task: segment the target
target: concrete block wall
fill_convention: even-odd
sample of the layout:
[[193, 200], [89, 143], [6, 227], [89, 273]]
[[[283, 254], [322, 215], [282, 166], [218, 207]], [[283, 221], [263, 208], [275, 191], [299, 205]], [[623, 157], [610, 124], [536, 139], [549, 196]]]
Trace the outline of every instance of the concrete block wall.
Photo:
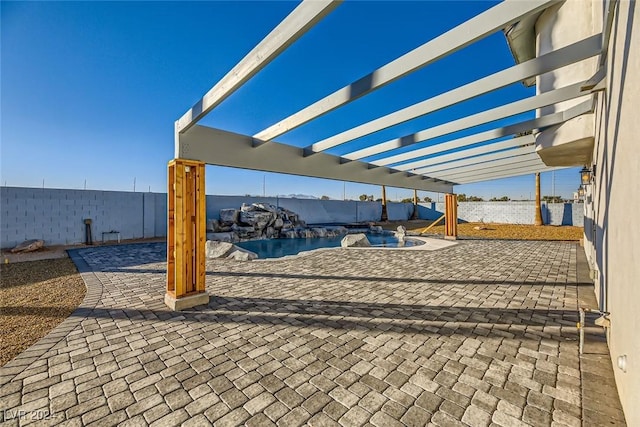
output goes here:
[[[167, 193], [139, 193], [107, 191], [0, 187], [0, 247], [7, 248], [29, 239], [44, 239], [47, 245], [83, 243], [85, 239], [84, 218], [92, 218], [93, 240], [102, 240], [102, 231], [119, 230], [122, 239], [166, 237], [167, 229]], [[380, 202], [343, 201], [310, 199], [291, 199], [267, 197], [222, 196], [208, 195], [207, 200], [207, 219], [219, 218], [219, 210], [225, 208], [238, 208], [244, 203], [264, 202], [294, 211], [309, 224], [337, 224], [378, 221], [382, 210]], [[461, 220], [469, 222], [481, 221], [505, 223], [532, 224], [534, 217], [534, 202], [464, 202], [459, 204], [458, 213]], [[543, 217], [546, 224], [583, 226], [583, 204], [543, 204]], [[413, 212], [413, 205], [409, 203], [388, 203], [387, 209], [389, 220], [408, 220]], [[418, 206], [419, 218], [435, 220], [443, 214], [444, 203], [425, 203]]]
[[[462, 202], [458, 203], [458, 218], [463, 221], [470, 222], [483, 222], [520, 224], [533, 224], [535, 217], [535, 202], [531, 201], [517, 202], [513, 201], [507, 202]], [[548, 225], [564, 225], [583, 226], [584, 220], [584, 209], [582, 203], [546, 203], [542, 202], [542, 214], [544, 223]], [[431, 206], [431, 211], [438, 214], [436, 218], [444, 213], [444, 203], [430, 203], [425, 206]], [[429, 213], [424, 219], [435, 219]]]
[[[162, 236], [166, 236], [166, 195], [155, 193], [138, 193], [109, 191], [0, 187], [0, 247], [7, 248], [29, 239], [43, 239], [47, 245], [82, 243], [85, 239], [85, 230], [84, 219], [91, 218], [93, 239], [97, 241], [102, 239], [102, 232], [116, 230], [120, 232], [122, 239]], [[164, 217], [164, 227], [159, 235], [158, 217]], [[108, 239], [115, 239], [115, 236], [104, 236]]]
[[301, 199], [270, 197], [221, 196], [216, 195], [207, 195], [207, 219], [219, 219], [219, 210], [229, 208], [239, 208], [244, 203], [248, 204], [255, 203], [266, 203], [287, 209], [299, 214], [300, 218], [309, 224], [340, 224], [358, 222], [378, 221], [381, 216], [381, 206], [379, 202], [343, 201], [335, 200]]

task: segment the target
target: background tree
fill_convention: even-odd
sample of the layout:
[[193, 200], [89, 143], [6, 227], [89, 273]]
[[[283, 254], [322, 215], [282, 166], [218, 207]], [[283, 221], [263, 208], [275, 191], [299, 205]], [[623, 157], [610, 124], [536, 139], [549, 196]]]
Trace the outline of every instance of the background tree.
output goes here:
[[432, 198], [428, 197], [430, 196], [425, 196], [423, 200], [427, 203], [432, 202]]
[[322, 195], [321, 198], [321, 200], [328, 200], [331, 198], [325, 195]]
[[548, 203], [560, 203], [564, 202], [563, 198], [560, 196], [549, 196], [547, 195], [542, 197], [542, 201], [544, 201]]

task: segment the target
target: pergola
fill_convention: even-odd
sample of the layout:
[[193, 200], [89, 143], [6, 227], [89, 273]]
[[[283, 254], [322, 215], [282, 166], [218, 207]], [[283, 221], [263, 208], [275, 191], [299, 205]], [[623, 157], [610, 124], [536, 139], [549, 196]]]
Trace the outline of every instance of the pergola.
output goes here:
[[[340, 1], [306, 0], [301, 3], [175, 123], [175, 158], [169, 165], [169, 211], [167, 304], [176, 310], [208, 302], [205, 290], [205, 205], [204, 168], [207, 164], [447, 193], [449, 200], [454, 200], [453, 185], [470, 183], [554, 170], [561, 167], [545, 165], [536, 151], [535, 136], [538, 131], [594, 111], [590, 94], [595, 90], [603, 75], [503, 105], [413, 133], [378, 142], [340, 156], [329, 154], [327, 150], [519, 82], [529, 85], [540, 75], [598, 55], [603, 51], [603, 36], [598, 34], [537, 57], [534, 52], [517, 59], [516, 65], [318, 141], [302, 148], [277, 142], [278, 137], [376, 90], [494, 33], [503, 30], [515, 40], [533, 36], [532, 23], [540, 13], [560, 0], [505, 1], [386, 64], [347, 86], [341, 88], [254, 135], [244, 135], [201, 125], [197, 123], [341, 3]], [[535, 111], [581, 97], [586, 99], [569, 108], [511, 124], [420, 148], [420, 143], [531, 111]], [[456, 221], [455, 203], [448, 202], [447, 219]]]

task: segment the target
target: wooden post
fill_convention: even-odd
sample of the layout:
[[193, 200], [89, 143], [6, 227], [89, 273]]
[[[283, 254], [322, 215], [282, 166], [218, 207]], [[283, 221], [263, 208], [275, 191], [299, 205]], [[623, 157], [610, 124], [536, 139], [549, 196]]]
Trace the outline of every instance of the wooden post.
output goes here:
[[539, 226], [543, 225], [543, 223], [541, 208], [540, 182], [540, 174], [539, 172], [535, 174], [536, 199], [535, 200], [535, 216], [534, 225]]
[[417, 189], [414, 189], [413, 202], [414, 207], [413, 209], [413, 213], [411, 219], [415, 220], [418, 219], [418, 202]]
[[383, 184], [382, 187], [382, 208], [381, 221], [387, 221], [388, 219], [387, 206], [386, 192], [386, 188]]
[[206, 267], [205, 262], [206, 220], [205, 171], [205, 164], [201, 162], [181, 159], [175, 159], [168, 164], [168, 234], [167, 257], [167, 286], [164, 303], [174, 310], [178, 311], [198, 305], [208, 304], [209, 297], [205, 290]]
[[455, 194], [445, 194], [445, 234], [444, 238], [450, 240], [457, 240], [457, 198]]

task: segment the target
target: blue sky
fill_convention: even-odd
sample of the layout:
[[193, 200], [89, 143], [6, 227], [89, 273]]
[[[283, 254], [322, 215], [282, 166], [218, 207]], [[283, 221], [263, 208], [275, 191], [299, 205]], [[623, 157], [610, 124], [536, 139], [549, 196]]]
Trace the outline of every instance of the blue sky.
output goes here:
[[[173, 123], [298, 4], [288, 2], [1, 2], [1, 185], [45, 187], [84, 188], [110, 190], [133, 190], [134, 178], [137, 191], [166, 192], [166, 165], [173, 155]], [[200, 123], [251, 135], [429, 40], [491, 6], [494, 2], [384, 2], [346, 1]], [[503, 36], [498, 33], [351, 104], [278, 138], [280, 142], [303, 146], [514, 64]], [[356, 198], [363, 193], [378, 195], [380, 187], [210, 166], [207, 170], [207, 194], [262, 194], [264, 181], [267, 195], [299, 193], [337, 198]], [[332, 150], [336, 155], [372, 143], [381, 142], [533, 94], [534, 90], [517, 84], [457, 106], [405, 123]], [[507, 195], [513, 198], [529, 198], [534, 189], [533, 176], [456, 187], [456, 192], [488, 197]], [[576, 168], [554, 173], [555, 193], [569, 198], [579, 183]], [[542, 176], [543, 194], [553, 193], [551, 173]], [[390, 188], [388, 198], [410, 197], [410, 190]], [[494, 127], [497, 123], [446, 137], [442, 140]], [[507, 125], [528, 115], [522, 115], [499, 122]]]

